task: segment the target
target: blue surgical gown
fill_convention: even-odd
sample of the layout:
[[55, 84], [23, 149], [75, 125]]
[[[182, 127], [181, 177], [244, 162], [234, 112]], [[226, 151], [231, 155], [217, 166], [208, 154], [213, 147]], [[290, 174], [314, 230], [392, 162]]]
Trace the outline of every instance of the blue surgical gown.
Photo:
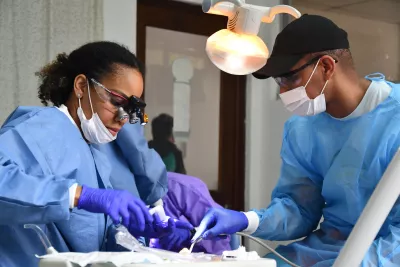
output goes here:
[[23, 228], [24, 224], [29, 223], [38, 224], [46, 233], [55, 249], [61, 252], [88, 252], [102, 250], [109, 250], [116, 245], [110, 241], [114, 232], [108, 218], [103, 214], [90, 213], [83, 210], [69, 209], [69, 187], [75, 183], [82, 184], [95, 188], [112, 188], [109, 180], [110, 172], [110, 165], [106, 156], [100, 151], [86, 143], [76, 126], [72, 124], [68, 117], [56, 108], [26, 107], [19, 107], [10, 116], [0, 131], [0, 267], [38, 267], [38, 260], [34, 254], [44, 255], [45, 251], [37, 235], [32, 230]]
[[[306, 237], [302, 240], [285, 246], [281, 246], [276, 250], [290, 260], [301, 266], [325, 267], [333, 264], [362, 211], [390, 162], [400, 145], [400, 85], [389, 83], [392, 88], [390, 95], [372, 111], [361, 116], [347, 120], [337, 120], [325, 113], [310, 117], [293, 117], [285, 124], [281, 154], [282, 162], [280, 178], [272, 194], [272, 202], [268, 208], [254, 211], [258, 214], [260, 221], [259, 227], [253, 235], [269, 240], [293, 240]], [[397, 201], [364, 259], [361, 267], [383, 266], [387, 267], [400, 266], [400, 202]], [[279, 267], [290, 267], [278, 259]], [[322, 217], [323, 221], [319, 229], [315, 231]]]
[[106, 144], [94, 146], [99, 150], [106, 154], [111, 164], [111, 172], [110, 181], [113, 188], [126, 190], [139, 197], [148, 205], [154, 204], [158, 200], [163, 198], [167, 192], [168, 188], [167, 172], [165, 165], [160, 157], [155, 150], [149, 148], [143, 133], [143, 127], [139, 124], [132, 124], [126, 123], [118, 134], [117, 139], [113, 142]]

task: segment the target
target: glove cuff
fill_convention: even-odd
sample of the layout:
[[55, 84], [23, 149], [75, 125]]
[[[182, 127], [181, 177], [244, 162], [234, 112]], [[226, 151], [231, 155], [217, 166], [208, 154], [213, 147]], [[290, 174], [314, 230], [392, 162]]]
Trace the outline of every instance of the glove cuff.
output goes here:
[[251, 212], [244, 212], [244, 214], [246, 217], [248, 221], [248, 223], [247, 228], [243, 230], [244, 233], [249, 234], [253, 234], [257, 229], [259, 225], [259, 218], [257, 213], [253, 211], [249, 211]]

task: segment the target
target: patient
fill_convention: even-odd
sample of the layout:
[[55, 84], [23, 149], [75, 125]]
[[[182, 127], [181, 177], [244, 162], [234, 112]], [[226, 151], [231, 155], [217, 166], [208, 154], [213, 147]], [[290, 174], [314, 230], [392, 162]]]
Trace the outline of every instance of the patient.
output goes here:
[[[208, 210], [213, 207], [221, 207], [212, 198], [205, 183], [194, 177], [171, 172], [168, 172], [168, 192], [163, 199], [165, 212], [170, 216], [177, 219], [191, 223], [194, 226], [198, 226]], [[185, 247], [190, 247], [191, 243], [190, 242], [191, 236], [190, 231], [177, 229], [174, 233], [159, 239], [152, 239], [149, 246], [178, 252]], [[192, 252], [203, 252], [213, 254], [222, 254], [222, 251], [231, 250], [230, 241], [229, 236], [227, 239], [217, 240], [218, 241], [204, 240], [196, 244]]]
[[159, 154], [163, 161], [166, 166], [167, 171], [169, 171], [177, 173], [186, 174], [186, 171], [184, 165], [182, 153], [175, 144], [173, 133], [173, 117], [167, 114], [161, 114], [152, 120], [152, 130], [153, 140], [149, 141], [148, 146], [153, 149]]

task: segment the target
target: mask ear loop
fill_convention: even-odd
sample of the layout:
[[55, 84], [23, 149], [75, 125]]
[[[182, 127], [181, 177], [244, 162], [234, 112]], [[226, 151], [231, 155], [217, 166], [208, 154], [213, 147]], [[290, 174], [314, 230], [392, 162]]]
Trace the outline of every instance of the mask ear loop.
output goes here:
[[324, 91], [327, 84], [328, 84], [329, 80], [328, 79], [325, 83], [325, 84], [321, 92], [321, 96], [322, 95]]
[[315, 67], [314, 68], [307, 82], [304, 87], [306, 88], [311, 79], [317, 68], [320, 61], [320, 59], [318, 59], [318, 60]]
[[80, 109], [81, 107], [82, 109], [81, 104], [81, 96], [79, 93], [77, 96]]
[[92, 117], [94, 115], [93, 106], [92, 105], [90, 91], [89, 80], [87, 79], [88, 94], [89, 98], [90, 105], [92, 113]]

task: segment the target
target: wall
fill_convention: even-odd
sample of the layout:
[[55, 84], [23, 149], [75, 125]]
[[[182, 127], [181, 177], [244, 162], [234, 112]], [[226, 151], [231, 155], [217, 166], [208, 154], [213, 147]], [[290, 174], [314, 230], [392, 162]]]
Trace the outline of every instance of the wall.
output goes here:
[[136, 52], [136, 16], [137, 0], [103, 0], [103, 7], [104, 29], [104, 40], [115, 41], [122, 44], [126, 45], [131, 51]]
[[312, 14], [316, 14], [324, 16], [332, 20], [337, 24], [348, 32], [351, 50], [355, 61], [355, 65], [358, 71], [361, 75], [365, 75], [376, 72], [381, 72], [390, 80], [400, 80], [400, 28], [398, 24], [389, 23], [371, 19], [367, 19], [346, 14], [333, 11], [323, 11], [319, 9], [314, 9], [305, 2], [298, 0], [293, 4], [303, 14], [307, 13]]
[[63, 52], [69, 53], [86, 42], [102, 39], [103, 35], [103, 8], [102, 1], [93, 0], [87, 1], [74, 0], [72, 1], [28, 1], [0, 1], [0, 93], [0, 125], [17, 106], [26, 106], [41, 105], [40, 101], [37, 96], [37, 91], [39, 79], [35, 74], [48, 62], [54, 60], [57, 54]]

